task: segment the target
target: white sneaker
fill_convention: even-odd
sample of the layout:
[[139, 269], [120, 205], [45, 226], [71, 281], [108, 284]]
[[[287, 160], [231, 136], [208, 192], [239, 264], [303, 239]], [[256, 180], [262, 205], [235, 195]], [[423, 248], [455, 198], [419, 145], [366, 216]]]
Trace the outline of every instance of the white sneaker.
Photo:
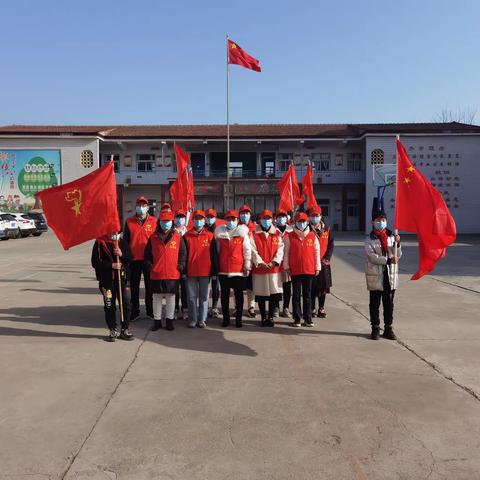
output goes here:
[[280, 314], [281, 317], [286, 318], [291, 318], [291, 315], [288, 308], [284, 308], [282, 312]]
[[206, 327], [206, 323], [204, 322], [200, 322], [196, 325], [200, 328], [204, 328]]
[[186, 309], [182, 310], [182, 314], [181, 318], [184, 320], [188, 320], [188, 310], [184, 310]]
[[190, 321], [188, 324], [188, 328], [195, 328], [196, 326], [196, 321]]
[[301, 327], [301, 325], [300, 321], [295, 321], [293, 324], [294, 327]]
[[217, 308], [213, 308], [211, 311], [211, 317], [216, 319], [219, 318], [220, 318], [220, 313], [218, 309]]

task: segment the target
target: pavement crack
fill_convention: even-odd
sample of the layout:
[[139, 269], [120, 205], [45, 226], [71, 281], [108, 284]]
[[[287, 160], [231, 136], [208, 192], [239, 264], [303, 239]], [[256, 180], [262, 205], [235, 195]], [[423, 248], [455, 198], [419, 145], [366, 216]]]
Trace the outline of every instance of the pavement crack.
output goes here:
[[144, 336], [137, 349], [134, 356], [122, 375], [96, 419], [92, 427], [77, 451], [71, 458], [65, 471], [61, 477], [60, 476], [61, 480], [64, 480], [70, 471], [75, 461], [92, 435], [95, 429], [116, 393], [133, 365], [137, 359], [140, 351], [147, 339], [150, 330], [147, 329]]
[[234, 446], [235, 448], [235, 443], [232, 436], [232, 432], [234, 425], [235, 420], [235, 416], [232, 416], [228, 428], [228, 432], [229, 440], [233, 448]]

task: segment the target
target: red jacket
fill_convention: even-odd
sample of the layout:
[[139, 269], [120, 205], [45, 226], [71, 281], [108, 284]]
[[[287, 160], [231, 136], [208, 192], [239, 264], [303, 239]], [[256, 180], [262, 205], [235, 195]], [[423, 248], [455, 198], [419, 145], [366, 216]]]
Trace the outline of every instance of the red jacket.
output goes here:
[[157, 219], [147, 214], [147, 217], [143, 223], [143, 224], [139, 221], [138, 217], [134, 216], [127, 219], [126, 224], [125, 235], [126, 239], [130, 246], [133, 260], [144, 260], [144, 254], [145, 248], [149, 239], [156, 230], [157, 223]]
[[193, 227], [185, 234], [183, 238], [186, 244], [187, 250], [187, 260], [186, 273], [188, 277], [207, 277], [216, 273], [216, 245], [213, 233], [204, 228], [198, 233]]

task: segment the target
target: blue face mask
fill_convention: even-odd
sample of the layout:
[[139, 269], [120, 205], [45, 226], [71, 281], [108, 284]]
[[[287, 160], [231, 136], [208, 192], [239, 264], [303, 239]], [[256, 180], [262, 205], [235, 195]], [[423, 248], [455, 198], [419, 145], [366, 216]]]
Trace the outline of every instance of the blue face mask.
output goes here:
[[307, 222], [303, 221], [301, 222], [296, 222], [296, 228], [302, 231], [304, 231], [305, 230], [307, 226]]
[[194, 219], [194, 226], [197, 228], [203, 228], [205, 224], [205, 219], [201, 218], [203, 219]]
[[176, 217], [175, 220], [175, 225], [178, 227], [184, 226], [186, 222], [186, 218], [182, 216], [183, 217]]
[[276, 218], [276, 224], [279, 226], [285, 226], [287, 223], [287, 218], [283, 216], [281, 216]]
[[381, 231], [385, 229], [387, 225], [387, 222], [384, 220], [380, 221], [378, 221], [374, 222], [374, 228], [377, 230]]
[[260, 222], [262, 227], [266, 229], [269, 229], [272, 225], [272, 219], [261, 219]]
[[310, 216], [309, 221], [310, 219], [310, 223], [314, 224], [318, 224], [320, 222], [321, 218], [320, 216]]
[[226, 223], [226, 228], [230, 230], [231, 230], [237, 227], [238, 223], [237, 220], [227, 220]]
[[148, 207], [146, 206], [136, 206], [136, 214], [138, 215], [145, 216], [148, 211]]
[[248, 213], [243, 213], [241, 214], [240, 215], [240, 220], [241, 222], [246, 224], [247, 223], [250, 221], [251, 215]]
[[215, 217], [207, 217], [206, 219], [206, 223], [208, 226], [212, 226], [215, 223], [216, 219]]
[[172, 221], [170, 220], [168, 221], [160, 221], [160, 224], [161, 228], [163, 231], [167, 231], [171, 229], [172, 227]]

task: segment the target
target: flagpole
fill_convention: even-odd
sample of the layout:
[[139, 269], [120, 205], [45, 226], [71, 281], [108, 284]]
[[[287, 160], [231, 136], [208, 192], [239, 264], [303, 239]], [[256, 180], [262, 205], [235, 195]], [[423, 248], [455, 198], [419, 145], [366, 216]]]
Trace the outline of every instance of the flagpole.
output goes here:
[[[397, 199], [397, 195], [398, 177], [399, 179], [398, 172], [398, 149], [396, 145], [397, 156], [396, 154], [396, 168], [395, 189], [395, 208], [399, 207], [398, 206]], [[394, 237], [394, 254], [395, 260], [397, 257], [397, 253], [398, 245]], [[394, 224], [394, 236], [398, 236], [398, 230], [396, 224]], [[394, 264], [395, 266], [394, 271], [396, 276], [398, 265]], [[398, 134], [395, 139], [400, 140], [400, 136]], [[395, 221], [396, 215], [394, 215], [394, 223]]]
[[229, 114], [230, 92], [230, 78], [229, 55], [229, 37], [227, 33], [226, 40], [226, 53], [227, 87], [226, 111], [227, 131], [227, 169], [225, 203], [224, 207], [227, 211], [230, 206], [230, 121]]

